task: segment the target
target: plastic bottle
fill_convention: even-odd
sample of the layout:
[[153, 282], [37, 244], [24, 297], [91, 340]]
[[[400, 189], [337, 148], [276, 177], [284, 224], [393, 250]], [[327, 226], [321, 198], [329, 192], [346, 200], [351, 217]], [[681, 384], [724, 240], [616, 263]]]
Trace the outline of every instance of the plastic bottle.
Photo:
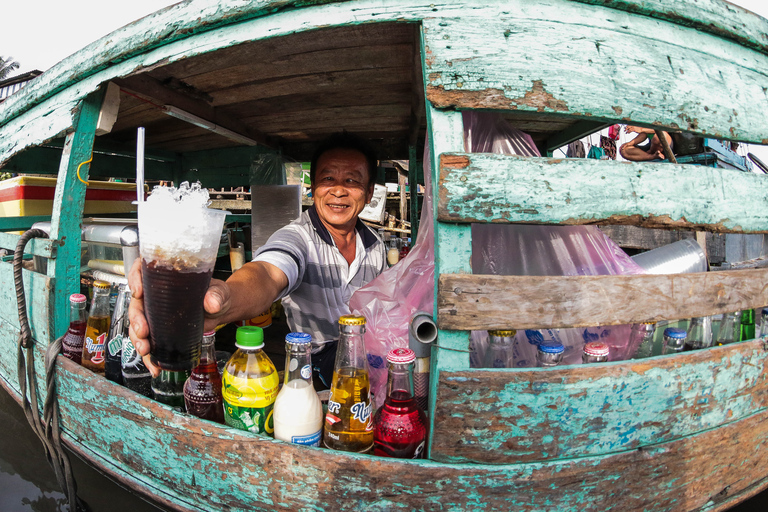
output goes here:
[[741, 312], [740, 330], [740, 334], [739, 341], [744, 341], [751, 340], [755, 338], [755, 314], [753, 309], [746, 309]]
[[685, 330], [680, 328], [666, 328], [663, 333], [664, 343], [662, 351], [662, 354], [671, 354], [684, 351], [687, 334]]
[[564, 353], [564, 346], [562, 343], [555, 341], [549, 341], [547, 342], [543, 342], [538, 345], [536, 358], [538, 367], [553, 367], [558, 365], [562, 361]]
[[387, 395], [384, 405], [376, 413], [373, 420], [374, 430], [374, 454], [380, 456], [413, 459], [423, 457], [428, 427], [426, 416], [414, 397], [412, 373], [416, 354], [411, 349], [398, 348], [390, 351], [387, 356], [388, 368]]
[[114, 304], [110, 331], [106, 348], [105, 377], [109, 380], [123, 385], [121, 361], [122, 357], [123, 337], [124, 327], [128, 320], [128, 307], [130, 302], [131, 294], [130, 290], [127, 285], [119, 285], [117, 297]]
[[312, 384], [311, 347], [311, 336], [306, 333], [289, 333], [286, 337], [286, 356], [284, 379], [284, 383], [276, 399], [274, 406], [274, 431], [275, 439], [311, 446], [320, 446], [323, 423], [323, 411], [322, 404]]
[[70, 295], [70, 324], [67, 332], [62, 341], [62, 354], [69, 359], [81, 365], [83, 347], [87, 321], [86, 309], [86, 296], [78, 293]]
[[732, 343], [740, 339], [740, 319], [741, 313], [738, 311], [724, 314], [720, 323], [720, 327], [714, 345], [720, 346]]
[[326, 447], [336, 450], [365, 453], [372, 449], [373, 445], [372, 401], [370, 395], [369, 372], [363, 338], [366, 320], [362, 316], [346, 315], [339, 318], [340, 335], [328, 405], [328, 411], [325, 418], [325, 428], [323, 442]]
[[236, 344], [238, 348], [226, 364], [223, 375], [223, 394], [225, 413], [225, 421], [227, 425], [254, 433], [272, 435], [274, 431], [273, 406], [278, 392], [279, 378], [274, 365], [267, 355], [262, 351], [264, 344], [263, 330], [255, 326], [242, 326], [236, 330]]
[[192, 370], [169, 371], [171, 370], [161, 370], [159, 376], [151, 379], [151, 386], [154, 399], [159, 402], [169, 406], [180, 412], [185, 412], [184, 393], [184, 385]]
[[637, 359], [651, 357], [653, 352], [654, 338], [656, 323], [652, 322], [642, 322], [644, 323], [632, 324], [629, 343], [629, 347], [636, 346], [637, 348], [631, 359]]
[[597, 342], [589, 342], [584, 345], [582, 355], [582, 360], [583, 364], [604, 362], [608, 361], [610, 350], [609, 346], [605, 343], [596, 341]]
[[203, 334], [201, 355], [199, 364], [193, 369], [183, 388], [183, 392], [186, 411], [194, 416], [223, 424], [225, 423], [222, 390], [222, 380], [218, 370], [215, 354], [215, 330]]
[[124, 327], [123, 340], [123, 344], [121, 356], [121, 366], [124, 386], [133, 391], [149, 398], [153, 398], [152, 383], [152, 377], [150, 372], [143, 362], [142, 358], [136, 351], [129, 337], [128, 332], [129, 324], [126, 320]]
[[87, 323], [81, 364], [92, 371], [103, 375], [105, 371], [105, 359], [106, 343], [110, 325], [109, 304], [109, 298], [111, 286], [109, 282], [97, 280], [93, 284], [93, 296]]
[[696, 350], [711, 347], [713, 342], [712, 333], [711, 319], [708, 315], [704, 317], [700, 317], [692, 318], [689, 327], [689, 333], [685, 345], [685, 350]]
[[484, 361], [482, 367], [487, 368], [513, 368], [513, 347], [516, 330], [488, 330], [489, 338], [489, 345], [485, 353]]

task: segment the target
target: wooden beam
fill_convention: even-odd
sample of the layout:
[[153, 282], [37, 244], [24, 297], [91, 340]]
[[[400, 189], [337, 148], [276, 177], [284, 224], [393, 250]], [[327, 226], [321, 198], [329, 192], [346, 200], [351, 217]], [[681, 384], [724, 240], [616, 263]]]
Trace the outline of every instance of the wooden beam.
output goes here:
[[706, 316], [768, 305], [768, 268], [730, 271], [664, 275], [549, 276], [514, 276], [443, 274], [438, 278], [437, 315], [439, 328], [456, 330], [531, 329], [618, 325]]
[[[432, 456], [437, 460], [454, 463], [516, 463], [622, 453], [693, 436], [717, 427], [749, 417], [768, 406], [768, 357], [761, 339], [727, 346], [644, 360], [621, 361], [609, 364], [576, 365], [554, 368], [484, 369], [440, 372], [437, 390], [438, 396]], [[472, 414], [456, 414], [457, 410], [465, 409], [471, 403]]]
[[586, 159], [529, 158], [505, 155], [456, 153], [441, 155], [437, 213], [438, 219], [445, 222], [465, 223], [478, 222], [551, 224], [575, 225], [584, 224], [629, 224], [647, 227], [695, 229], [714, 232], [755, 233], [768, 232], [764, 206], [768, 201], [768, 182], [762, 176], [725, 169], [664, 163], [617, 162]]
[[215, 108], [204, 99], [195, 98], [186, 93], [172, 88], [146, 74], [138, 74], [114, 81], [124, 90], [140, 96], [163, 111], [163, 105], [170, 105], [189, 113], [210, 123], [222, 127], [235, 133], [254, 140], [265, 146], [272, 147], [265, 135], [249, 128], [237, 119]]

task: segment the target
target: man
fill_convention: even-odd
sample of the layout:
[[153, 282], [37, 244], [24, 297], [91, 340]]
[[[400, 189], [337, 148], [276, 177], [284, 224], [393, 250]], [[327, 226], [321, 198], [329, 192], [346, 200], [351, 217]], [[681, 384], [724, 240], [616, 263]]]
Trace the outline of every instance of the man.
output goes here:
[[[643, 128], [635, 126], [625, 126], [625, 133], [639, 133], [634, 139], [624, 144], [620, 147], [620, 153], [624, 159], [635, 161], [647, 161], [661, 159], [666, 159], [661, 142], [655, 136], [655, 130], [647, 128]], [[667, 140], [671, 149], [673, 143], [671, 136], [665, 132], [661, 132]], [[642, 147], [637, 146], [645, 141], [649, 140], [649, 145]]]
[[[338, 317], [349, 313], [349, 300], [353, 292], [377, 276], [386, 268], [385, 249], [382, 241], [358, 217], [373, 195], [377, 163], [373, 152], [362, 139], [345, 132], [335, 134], [320, 145], [312, 158], [310, 170], [311, 190], [315, 203], [295, 221], [274, 233], [267, 243], [256, 252], [254, 260], [237, 271], [225, 282], [213, 279], [204, 299], [206, 315], [205, 330], [211, 330], [218, 325], [254, 317], [268, 309], [275, 300], [282, 298], [290, 330], [311, 333], [313, 346], [313, 363], [317, 379], [330, 388], [338, 337]], [[129, 280], [134, 299], [129, 308], [130, 336], [139, 354], [145, 357], [149, 352], [149, 331], [143, 309], [140, 265], [135, 264], [130, 273]], [[148, 365], [153, 374], [159, 370]]]

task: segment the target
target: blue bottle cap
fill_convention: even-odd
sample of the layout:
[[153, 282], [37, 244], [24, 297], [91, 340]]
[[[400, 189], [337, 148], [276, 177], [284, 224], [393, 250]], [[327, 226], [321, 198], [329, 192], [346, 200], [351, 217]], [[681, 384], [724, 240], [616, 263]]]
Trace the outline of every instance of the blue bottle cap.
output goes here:
[[687, 337], [687, 333], [684, 329], [678, 328], [666, 328], [664, 331], [664, 336], [669, 337], [675, 339], [683, 339]]
[[539, 344], [538, 349], [545, 353], [552, 354], [556, 354], [564, 352], [564, 347], [562, 343], [556, 342], [547, 342]]
[[311, 335], [307, 333], [299, 332], [293, 332], [287, 334], [285, 340], [287, 343], [298, 344], [298, 345], [309, 344], [311, 341]]

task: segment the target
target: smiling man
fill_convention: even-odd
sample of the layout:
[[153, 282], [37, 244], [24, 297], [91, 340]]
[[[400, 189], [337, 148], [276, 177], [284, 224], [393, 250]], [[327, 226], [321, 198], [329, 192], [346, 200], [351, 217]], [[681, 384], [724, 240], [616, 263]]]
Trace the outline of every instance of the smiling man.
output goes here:
[[[305, 332], [312, 335], [314, 374], [326, 387], [330, 387], [338, 338], [338, 317], [350, 313], [348, 304], [352, 293], [380, 274], [387, 267], [383, 241], [357, 218], [373, 195], [377, 162], [374, 154], [366, 142], [356, 136], [344, 132], [335, 134], [321, 144], [312, 158], [310, 176], [314, 204], [295, 221], [277, 231], [256, 253], [253, 260], [234, 273], [227, 281], [213, 280], [205, 296], [206, 330], [212, 330], [216, 325], [252, 318], [269, 308], [274, 301], [282, 298], [289, 328], [295, 332]], [[141, 356], [149, 353], [148, 328], [143, 312], [143, 293], [139, 269], [134, 267], [128, 280], [135, 299], [131, 301], [129, 314], [131, 338]]]

